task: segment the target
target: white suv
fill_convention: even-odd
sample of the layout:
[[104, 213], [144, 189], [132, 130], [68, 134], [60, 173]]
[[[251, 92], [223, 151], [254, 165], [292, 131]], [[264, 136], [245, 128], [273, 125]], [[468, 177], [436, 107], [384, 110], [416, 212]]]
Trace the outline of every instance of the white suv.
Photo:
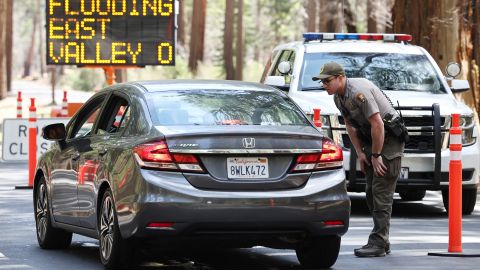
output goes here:
[[426, 50], [421, 47], [408, 44], [411, 39], [411, 35], [373, 34], [305, 33], [303, 41], [279, 45], [275, 48], [262, 76], [263, 83], [275, 86], [285, 91], [310, 115], [315, 107], [321, 109], [321, 118], [323, 131], [344, 148], [344, 165], [347, 175], [347, 186], [349, 191], [364, 192], [365, 180], [364, 175], [360, 172], [355, 153], [350, 150], [350, 141], [346, 132], [344, 121], [333, 101], [333, 97], [328, 95], [320, 83], [311, 79], [325, 62], [334, 61], [344, 65], [347, 77], [363, 77], [372, 81], [388, 96], [392, 103], [401, 113], [409, 131], [410, 141], [406, 144], [401, 173], [397, 186], [397, 191], [403, 200], [422, 200], [427, 190], [442, 190], [444, 207], [448, 210], [449, 148], [449, 131], [452, 113], [461, 113], [461, 120], [463, 148], [462, 152], [463, 214], [470, 214], [475, 206], [480, 165], [480, 144], [477, 139], [479, 134], [472, 110], [464, 104], [454, 98], [452, 92], [469, 91], [468, 81], [452, 79], [460, 73], [460, 67], [454, 62], [447, 67], [448, 77], [444, 76], [436, 63]]

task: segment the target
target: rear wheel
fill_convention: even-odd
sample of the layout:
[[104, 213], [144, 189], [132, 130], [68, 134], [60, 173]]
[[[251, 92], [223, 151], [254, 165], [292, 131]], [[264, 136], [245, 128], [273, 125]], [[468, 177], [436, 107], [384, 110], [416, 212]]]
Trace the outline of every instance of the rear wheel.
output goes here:
[[426, 193], [426, 190], [415, 190], [411, 189], [411, 190], [404, 191], [399, 193], [400, 196], [403, 201], [417, 201], [421, 200], [425, 197]]
[[98, 215], [99, 229], [99, 248], [101, 261], [106, 269], [128, 269], [133, 259], [132, 254], [129, 252], [134, 250], [122, 237], [119, 230], [117, 217], [115, 211], [115, 207], [112, 195], [110, 189], [107, 189], [104, 194], [102, 199], [101, 210]]
[[328, 236], [324, 237], [320, 237], [313, 239], [301, 244], [296, 250], [297, 257], [302, 266], [308, 268], [328, 268], [332, 266], [337, 260], [340, 248], [341, 238], [338, 236]]
[[[470, 215], [473, 211], [475, 207], [477, 196], [477, 188], [473, 188], [469, 189], [463, 189], [462, 192], [462, 213], [466, 215]], [[449, 190], [442, 190], [442, 197], [444, 206], [447, 211], [448, 211], [449, 199]]]
[[42, 176], [35, 191], [35, 197], [34, 210], [35, 214], [36, 228], [37, 240], [40, 247], [44, 249], [63, 249], [68, 247], [71, 243], [72, 233], [53, 227], [51, 223], [50, 208], [49, 209], [48, 195], [46, 183], [44, 178]]

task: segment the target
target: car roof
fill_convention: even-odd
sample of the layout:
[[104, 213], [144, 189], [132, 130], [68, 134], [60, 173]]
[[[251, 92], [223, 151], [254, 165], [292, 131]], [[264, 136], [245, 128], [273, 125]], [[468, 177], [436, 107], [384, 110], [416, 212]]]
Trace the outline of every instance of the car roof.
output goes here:
[[257, 83], [247, 82], [228, 80], [154, 80], [152, 81], [142, 81], [132, 82], [132, 84], [140, 86], [148, 92], [168, 91], [175, 90], [221, 90], [240, 90], [259, 91], [263, 91], [274, 92], [279, 90], [272, 87], [265, 85]]
[[305, 43], [301, 41], [293, 42], [280, 45], [275, 48], [275, 50], [290, 49], [297, 49], [302, 46], [305, 46], [306, 53], [327, 52], [347, 52], [354, 53], [356, 52], [361, 53], [365, 52], [384, 53], [392, 53], [415, 54], [419, 55], [424, 53], [421, 47], [406, 43], [394, 42], [372, 41], [343, 40], [335, 40], [333, 41], [314, 41]]

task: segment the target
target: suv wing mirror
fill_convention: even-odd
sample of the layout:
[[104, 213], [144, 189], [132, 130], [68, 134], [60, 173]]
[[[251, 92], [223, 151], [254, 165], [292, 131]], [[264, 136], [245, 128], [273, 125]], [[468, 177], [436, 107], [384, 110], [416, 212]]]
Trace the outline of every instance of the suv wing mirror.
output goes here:
[[285, 85], [285, 78], [282, 76], [267, 76], [264, 83], [271, 86], [282, 87], [286, 86]]
[[470, 88], [468, 80], [461, 80], [453, 79], [451, 82], [451, 87], [450, 87], [453, 93], [458, 93], [466, 91], [468, 91]]
[[287, 85], [284, 77], [282, 76], [267, 76], [265, 79], [265, 80], [264, 84], [268, 85], [273, 86], [283, 91], [288, 92], [289, 90], [289, 85]]
[[66, 129], [64, 124], [62, 123], [54, 123], [56, 124], [51, 124], [44, 127], [43, 126], [42, 133], [42, 137], [47, 140], [56, 141], [62, 141], [66, 139]]

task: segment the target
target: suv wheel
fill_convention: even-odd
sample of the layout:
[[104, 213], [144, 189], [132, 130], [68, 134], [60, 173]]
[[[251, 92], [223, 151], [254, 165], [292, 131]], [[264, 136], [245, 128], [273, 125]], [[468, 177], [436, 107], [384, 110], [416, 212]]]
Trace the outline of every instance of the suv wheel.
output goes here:
[[[473, 211], [475, 207], [477, 196], [477, 188], [473, 188], [469, 189], [463, 189], [462, 192], [462, 213], [466, 215], [470, 215]], [[447, 211], [448, 211], [449, 199], [449, 191], [448, 189], [446, 190], [442, 190], [442, 197], [444, 206]]]
[[104, 194], [101, 203], [101, 210], [98, 214], [99, 242], [99, 249], [101, 261], [105, 268], [106, 269], [127, 269], [130, 265], [130, 263], [133, 259], [130, 251], [133, 251], [133, 248], [129, 246], [127, 242], [122, 237], [119, 230], [117, 217], [116, 215], [114, 201], [110, 189], [107, 189]]
[[72, 233], [53, 227], [51, 223], [51, 220], [49, 204], [47, 188], [45, 179], [46, 178], [42, 177], [39, 182], [38, 186], [36, 187], [35, 194], [34, 210], [35, 216], [37, 240], [40, 247], [44, 249], [63, 249], [68, 247], [71, 243]]
[[332, 266], [337, 260], [340, 248], [341, 238], [338, 236], [327, 236], [325, 237], [319, 237], [312, 240], [307, 241], [301, 244], [296, 250], [297, 257], [302, 266], [309, 268], [328, 268]]
[[414, 189], [405, 191], [399, 193], [400, 196], [403, 201], [417, 201], [421, 200], [425, 197], [426, 193], [426, 190], [412, 190]]

